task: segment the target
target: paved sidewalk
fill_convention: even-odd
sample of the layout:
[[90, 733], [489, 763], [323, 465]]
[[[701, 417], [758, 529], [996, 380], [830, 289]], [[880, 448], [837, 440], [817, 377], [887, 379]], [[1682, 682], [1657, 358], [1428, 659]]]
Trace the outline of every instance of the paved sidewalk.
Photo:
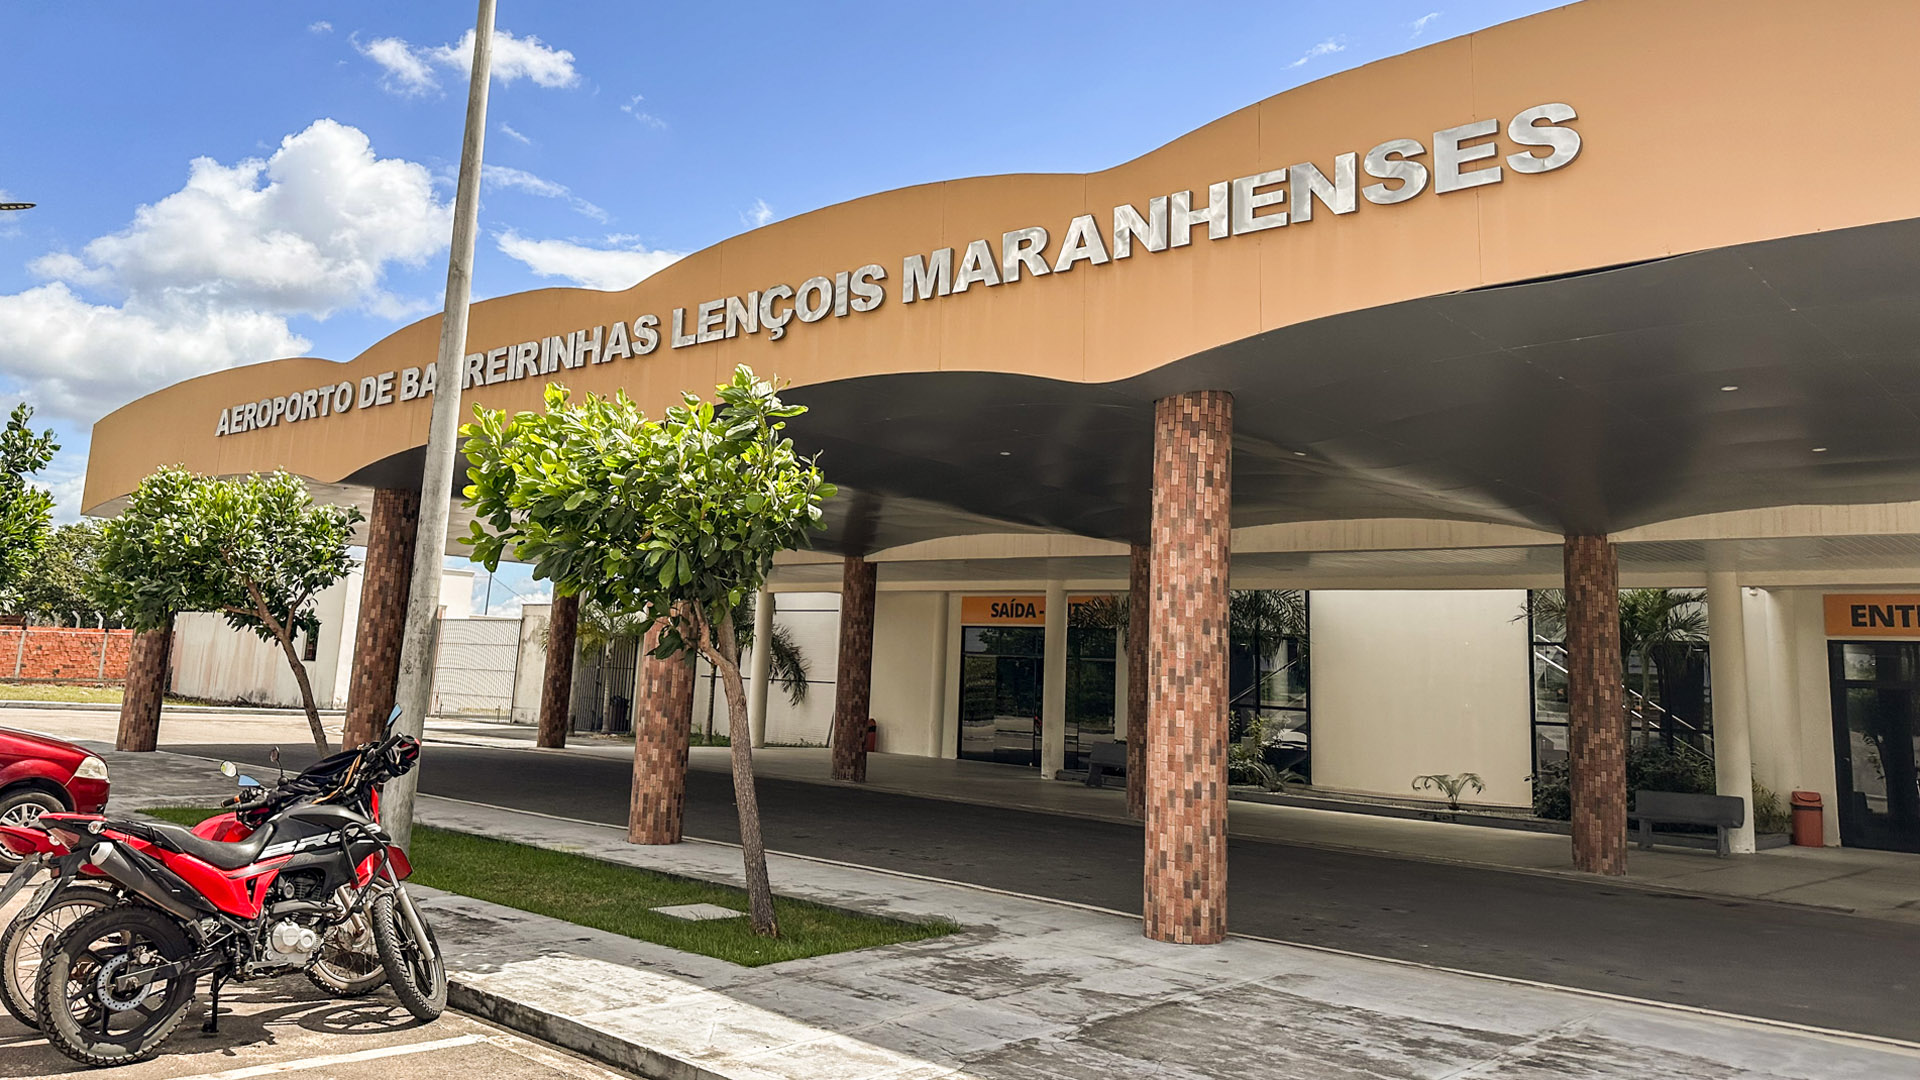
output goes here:
[[[1031, 1080], [1042, 1077], [1287, 1078], [1622, 1078], [1676, 1077], [1815, 1078], [1920, 1076], [1920, 1047], [1878, 1043], [1289, 946], [1237, 939], [1216, 947], [1171, 947], [1141, 938], [1137, 919], [819, 862], [775, 856], [771, 874], [783, 893], [902, 918], [949, 917], [968, 928], [947, 938], [747, 969], [459, 897], [435, 895], [426, 902], [458, 975], [463, 1008], [662, 1080], [836, 1080], [933, 1078]], [[630, 847], [617, 829], [424, 797], [422, 821], [697, 877], [738, 882], [738, 850], [717, 844]]]
[[[1148, 1075], [1172, 1080], [1342, 1078], [1750, 1078], [1754, 1080], [1920, 1077], [1920, 1045], [1816, 1033], [1794, 1027], [1246, 939], [1206, 948], [1161, 945], [1141, 938], [1137, 918], [807, 859], [773, 857], [775, 887], [790, 895], [901, 918], [947, 917], [966, 928], [945, 938], [749, 969], [462, 897], [434, 893], [425, 901], [450, 960], [459, 1007], [523, 1032], [661, 1080], [861, 1080], [1025, 1080]], [[426, 796], [419, 802], [422, 822], [713, 880], [739, 882], [738, 850], [700, 842], [659, 849], [627, 845], [621, 829]], [[119, 794], [128, 806], [204, 800], [230, 789], [206, 761], [165, 753], [109, 756]]]

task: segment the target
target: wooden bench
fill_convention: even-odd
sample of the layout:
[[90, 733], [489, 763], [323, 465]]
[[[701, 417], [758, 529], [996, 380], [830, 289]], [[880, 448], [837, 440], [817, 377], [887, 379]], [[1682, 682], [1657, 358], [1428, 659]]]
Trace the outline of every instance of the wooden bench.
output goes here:
[[1094, 745], [1087, 756], [1087, 768], [1086, 787], [1104, 787], [1104, 777], [1109, 773], [1125, 777], [1127, 770], [1127, 745], [1123, 742], [1111, 742]]
[[1642, 849], [1651, 849], [1654, 843], [1654, 825], [1682, 825], [1714, 827], [1717, 831], [1717, 852], [1722, 858], [1730, 854], [1729, 830], [1743, 825], [1745, 820], [1745, 801], [1735, 796], [1651, 791], [1636, 791], [1635, 808], [1628, 817], [1638, 822], [1639, 844]]

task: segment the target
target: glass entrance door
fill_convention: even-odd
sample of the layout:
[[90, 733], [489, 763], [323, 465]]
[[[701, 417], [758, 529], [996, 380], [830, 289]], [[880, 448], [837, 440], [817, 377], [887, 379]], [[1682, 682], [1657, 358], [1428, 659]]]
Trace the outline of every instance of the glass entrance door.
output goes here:
[[1035, 767], [1039, 765], [1044, 630], [1039, 627], [1017, 626], [964, 626], [959, 752], [961, 758]]
[[1920, 852], [1920, 774], [1915, 767], [1920, 755], [1920, 642], [1832, 642], [1830, 651], [1840, 828], [1844, 845]]

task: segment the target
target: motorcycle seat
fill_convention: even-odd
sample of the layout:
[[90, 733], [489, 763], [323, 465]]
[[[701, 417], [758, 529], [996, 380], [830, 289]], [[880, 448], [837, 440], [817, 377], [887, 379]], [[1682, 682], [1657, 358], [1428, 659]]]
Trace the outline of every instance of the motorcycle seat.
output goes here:
[[266, 845], [272, 828], [263, 827], [242, 841], [226, 842], [209, 840], [195, 835], [187, 828], [167, 823], [142, 822], [136, 827], [125, 830], [168, 850], [193, 857], [222, 870], [236, 870], [258, 861]]

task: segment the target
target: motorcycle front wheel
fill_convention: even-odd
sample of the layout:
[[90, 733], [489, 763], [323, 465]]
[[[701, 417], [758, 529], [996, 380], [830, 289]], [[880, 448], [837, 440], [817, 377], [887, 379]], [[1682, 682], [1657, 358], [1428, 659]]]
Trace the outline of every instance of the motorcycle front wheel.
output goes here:
[[39, 1029], [39, 1022], [35, 997], [36, 978], [45, 954], [60, 934], [81, 919], [116, 902], [118, 896], [105, 889], [75, 885], [64, 890], [51, 907], [32, 920], [26, 920], [24, 908], [0, 936], [0, 1002], [14, 1018], [31, 1028]]
[[172, 916], [145, 905], [123, 904], [97, 911], [68, 927], [44, 956], [36, 980], [36, 1007], [44, 1034], [58, 1051], [87, 1066], [127, 1065], [154, 1057], [183, 1019], [192, 1000], [197, 976], [180, 975], [129, 986], [123, 980], [191, 957], [193, 949], [185, 930]]
[[376, 990], [387, 981], [387, 974], [374, 939], [368, 915], [364, 911], [329, 930], [316, 959], [307, 970], [308, 979], [320, 989], [339, 997], [358, 997]]
[[415, 912], [425, 936], [424, 942], [416, 935], [402, 906], [407, 900], [397, 890], [385, 889], [374, 900], [369, 911], [374, 938], [390, 985], [403, 1006], [420, 1021], [431, 1022], [444, 1011], [447, 997], [447, 984], [444, 959], [423, 914]]

